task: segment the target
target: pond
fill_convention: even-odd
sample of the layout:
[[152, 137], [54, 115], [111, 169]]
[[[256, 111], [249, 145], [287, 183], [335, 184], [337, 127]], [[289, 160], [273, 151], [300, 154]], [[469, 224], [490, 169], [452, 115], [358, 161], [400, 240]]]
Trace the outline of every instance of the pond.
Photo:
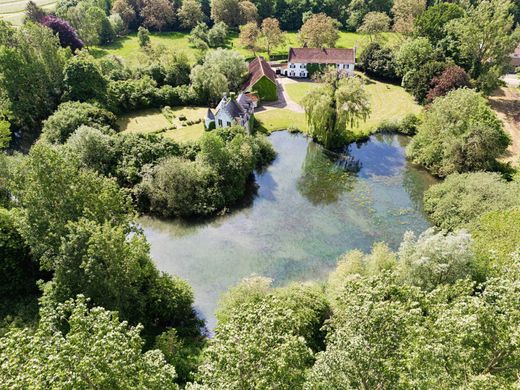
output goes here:
[[292, 281], [324, 279], [334, 267], [338, 256], [354, 247], [367, 252], [375, 242], [384, 241], [393, 248], [397, 248], [406, 230], [421, 232], [431, 226], [422, 211], [422, 194], [435, 180], [424, 171], [407, 162], [403, 151], [409, 139], [396, 135], [380, 134], [372, 136], [368, 142], [348, 145], [342, 153], [331, 153], [300, 134], [277, 132], [269, 137], [278, 154], [277, 158], [265, 171], [256, 173], [257, 190], [247, 204], [229, 214], [201, 222], [165, 221], [148, 217], [141, 218], [140, 222], [151, 245], [152, 255], [159, 269], [185, 279], [193, 286], [196, 306], [205, 318], [209, 329], [215, 326], [214, 312], [220, 295], [245, 277], [255, 274], [272, 278], [275, 285], [282, 285]]

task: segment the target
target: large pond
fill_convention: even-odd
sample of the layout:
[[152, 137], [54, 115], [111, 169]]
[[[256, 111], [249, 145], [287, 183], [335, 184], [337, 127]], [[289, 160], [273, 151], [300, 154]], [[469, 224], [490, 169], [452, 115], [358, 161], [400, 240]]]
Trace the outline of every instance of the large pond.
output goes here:
[[220, 295], [243, 278], [254, 274], [271, 277], [278, 286], [297, 280], [320, 280], [335, 266], [338, 256], [351, 249], [357, 248], [368, 252], [374, 242], [385, 241], [393, 248], [397, 248], [405, 231], [421, 232], [430, 226], [422, 211], [422, 193], [435, 181], [427, 173], [408, 163], [403, 154], [408, 140], [402, 136], [378, 134], [365, 143], [348, 145], [342, 153], [331, 153], [300, 134], [277, 132], [269, 137], [278, 154], [276, 160], [265, 171], [256, 173], [257, 190], [246, 205], [226, 215], [201, 222], [164, 221], [147, 217], [140, 220], [151, 246], [152, 254], [160, 270], [185, 278], [194, 289], [196, 306], [205, 318], [210, 329], [215, 326], [214, 312]]

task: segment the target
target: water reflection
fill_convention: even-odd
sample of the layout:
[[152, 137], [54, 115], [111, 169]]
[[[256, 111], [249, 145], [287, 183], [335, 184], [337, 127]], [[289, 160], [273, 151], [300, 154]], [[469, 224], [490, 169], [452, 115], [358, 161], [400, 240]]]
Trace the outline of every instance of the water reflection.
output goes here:
[[250, 198], [248, 205], [227, 215], [197, 222], [165, 221], [147, 217], [140, 219], [150, 243], [153, 257], [161, 270], [183, 277], [194, 287], [197, 308], [206, 316], [210, 329], [216, 324], [213, 315], [220, 294], [246, 276], [257, 274], [273, 278], [278, 285], [294, 280], [321, 279], [334, 267], [337, 256], [355, 247], [367, 251], [375, 241], [384, 241], [396, 248], [406, 230], [422, 231], [429, 226], [421, 210], [422, 192], [433, 182], [430, 176], [405, 161], [403, 148], [406, 138], [389, 135], [373, 136], [369, 142], [357, 145], [351, 145], [339, 154], [330, 154], [301, 135], [280, 132], [269, 136], [279, 156], [268, 169], [256, 175], [256, 194]]

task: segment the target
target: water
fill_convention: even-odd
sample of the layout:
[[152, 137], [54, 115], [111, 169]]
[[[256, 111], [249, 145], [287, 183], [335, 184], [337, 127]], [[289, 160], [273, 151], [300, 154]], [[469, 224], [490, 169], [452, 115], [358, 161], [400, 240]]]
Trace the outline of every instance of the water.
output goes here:
[[422, 193], [435, 181], [427, 173], [408, 163], [404, 156], [404, 148], [408, 140], [402, 136], [380, 134], [371, 137], [369, 142], [347, 146], [343, 154], [325, 152], [321, 147], [299, 134], [278, 131], [269, 137], [279, 156], [265, 171], [256, 174], [257, 193], [248, 204], [230, 214], [202, 222], [163, 221], [148, 217], [140, 220], [151, 246], [151, 252], [160, 270], [185, 278], [193, 286], [196, 307], [204, 315], [211, 330], [215, 325], [214, 313], [220, 295], [243, 278], [254, 274], [271, 277], [278, 286], [294, 280], [321, 280], [334, 268], [337, 257], [351, 249], [369, 250], [374, 242], [384, 241], [393, 248], [397, 248], [405, 231], [421, 232], [430, 226], [422, 211]]

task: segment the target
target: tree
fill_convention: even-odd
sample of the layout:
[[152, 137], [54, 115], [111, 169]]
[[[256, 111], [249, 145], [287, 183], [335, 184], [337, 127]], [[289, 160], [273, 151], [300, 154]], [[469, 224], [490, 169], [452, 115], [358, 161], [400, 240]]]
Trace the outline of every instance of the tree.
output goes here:
[[308, 47], [318, 47], [316, 48], [334, 47], [339, 37], [338, 29], [339, 25], [336, 19], [331, 18], [321, 12], [320, 14], [313, 15], [306, 20], [299, 32], [299, 38], [302, 44]]
[[444, 181], [429, 188], [424, 194], [424, 208], [433, 222], [443, 230], [455, 230], [475, 221], [485, 213], [495, 211], [511, 209], [519, 205], [518, 197], [520, 193], [520, 187], [516, 182], [508, 183], [496, 173], [481, 172], [457, 174], [449, 175]]
[[495, 164], [497, 157], [503, 154], [510, 142], [509, 136], [504, 132], [502, 123], [488, 105], [487, 101], [477, 92], [467, 89], [458, 89], [450, 92], [445, 96], [436, 99], [426, 113], [416, 135], [407, 148], [407, 154], [415, 163], [423, 165], [434, 174], [442, 177], [454, 172], [462, 172], [491, 169]]
[[347, 77], [338, 79], [338, 75], [335, 70], [331, 70], [326, 76], [327, 82], [325, 86], [313, 90], [306, 95], [302, 103], [305, 110], [307, 120], [311, 136], [328, 148], [341, 145], [347, 138], [348, 127], [352, 127], [361, 120], [366, 120], [370, 112], [370, 105], [361, 80], [357, 78]]
[[125, 23], [120, 15], [116, 13], [110, 15], [108, 19], [111, 25], [115, 35], [118, 36], [123, 36], [126, 31], [127, 27]]
[[459, 39], [461, 53], [469, 59], [471, 65], [469, 72], [471, 77], [477, 79], [479, 88], [487, 94], [496, 86], [496, 80], [501, 74], [505, 67], [509, 65], [509, 54], [513, 52], [519, 40], [519, 30], [513, 31], [513, 17], [510, 12], [512, 3], [508, 0], [485, 0], [469, 7], [465, 17], [454, 19], [448, 24], [447, 28], [453, 35]]
[[142, 353], [143, 341], [139, 335], [143, 326], [129, 327], [126, 322], [120, 322], [116, 314], [99, 307], [88, 308], [86, 299], [79, 295], [75, 300], [71, 299], [53, 308], [50, 303], [44, 303], [40, 311], [41, 318], [34, 335], [27, 329], [14, 329], [0, 340], [0, 360], [3, 368], [0, 374], [0, 381], [6, 386], [13, 389], [32, 388], [43, 388], [51, 386], [81, 388], [136, 388], [159, 389], [177, 389], [175, 369], [166, 363], [163, 354], [156, 350]]
[[459, 88], [470, 87], [470, 80], [468, 74], [460, 67], [455, 65], [447, 68], [443, 71], [441, 75], [433, 78], [431, 82], [432, 87], [428, 93], [427, 97], [427, 101], [432, 102], [435, 98], [446, 95], [450, 91]]
[[433, 86], [433, 80], [436, 80], [445, 71], [448, 66], [445, 62], [433, 60], [434, 61], [429, 61], [424, 64], [417, 70], [406, 73], [403, 78], [401, 84], [416, 100], [418, 102], [422, 104], [426, 103], [428, 94]]
[[178, 12], [178, 16], [180, 21], [181, 27], [187, 29], [192, 29], [199, 24], [204, 22], [206, 18], [205, 14], [202, 10], [202, 4], [197, 0], [185, 0], [182, 5]]
[[10, 123], [6, 121], [2, 120], [0, 120], [0, 150], [3, 149], [8, 146], [11, 140], [11, 138]]
[[250, 22], [246, 24], [241, 26], [240, 27], [240, 33], [239, 38], [241, 45], [248, 49], [252, 51], [254, 56], [256, 57], [256, 51], [258, 48], [258, 43], [261, 33], [261, 32], [256, 23], [257, 22]]
[[33, 1], [29, 1], [26, 6], [25, 9], [25, 16], [24, 21], [25, 23], [30, 22], [38, 23], [46, 16], [46, 12], [41, 8], [36, 5]]
[[394, 16], [394, 30], [399, 33], [408, 35], [413, 32], [415, 20], [425, 11], [426, 7], [426, 0], [395, 0], [392, 8], [392, 12]]
[[112, 10], [112, 14], [119, 14], [122, 19], [124, 23], [125, 30], [128, 30], [129, 26], [135, 22], [136, 18], [136, 11], [129, 2], [129, 0], [117, 0], [113, 3]]
[[64, 20], [51, 15], [46, 15], [41, 20], [41, 24], [50, 28], [54, 33], [58, 35], [60, 41], [61, 47], [70, 47], [73, 52], [79, 49], [83, 48], [84, 44], [79, 37], [76, 31], [68, 22]]
[[396, 52], [397, 73], [402, 77], [406, 77], [407, 74], [413, 72], [420, 71], [421, 67], [432, 60], [436, 60], [437, 56], [431, 43], [425, 38], [419, 38], [405, 41]]
[[261, 29], [262, 37], [265, 43], [265, 46], [268, 56], [271, 56], [272, 50], [283, 44], [285, 42], [285, 38], [281, 29], [280, 28], [280, 24], [278, 20], [274, 18], [267, 18], [262, 21]]
[[371, 42], [363, 51], [360, 56], [359, 60], [364, 70], [368, 75], [393, 80], [397, 78], [396, 71], [396, 63], [394, 53], [390, 47], [386, 47], [377, 42]]
[[416, 19], [414, 29], [414, 36], [427, 37], [432, 44], [436, 44], [445, 38], [447, 33], [446, 28], [450, 21], [456, 19], [463, 17], [465, 13], [464, 9], [459, 4], [444, 2], [442, 3], [436, 4], [430, 7]]
[[222, 22], [231, 27], [238, 27], [242, 21], [241, 17], [240, 0], [211, 0], [211, 16], [212, 20], [216, 23]]
[[380, 12], [370, 12], [365, 15], [362, 25], [356, 31], [360, 33], [369, 35], [371, 41], [375, 38], [377, 38], [381, 33], [389, 31], [390, 27], [390, 17], [386, 13]]
[[150, 47], [151, 42], [150, 38], [149, 31], [147, 28], [140, 26], [138, 30], [138, 34], [137, 35], [140, 49], [141, 48], [146, 48]]
[[88, 103], [82, 103], [75, 101], [61, 103], [58, 108], [44, 123], [42, 133], [45, 140], [52, 143], [64, 143], [72, 133], [82, 125], [101, 129], [105, 132], [110, 132], [110, 128], [116, 128], [116, 117], [110, 112]]
[[217, 22], [208, 32], [207, 42], [210, 48], [214, 48], [223, 47], [225, 46], [228, 33], [228, 28], [226, 24], [222, 22]]
[[67, 63], [64, 69], [64, 89], [63, 100], [86, 102], [93, 101], [104, 102], [106, 98], [107, 81], [103, 76], [96, 62], [92, 57], [84, 56], [78, 56], [70, 59]]
[[114, 38], [114, 34], [104, 10], [96, 6], [91, 6], [87, 3], [81, 3], [70, 11], [78, 13], [78, 23], [75, 25], [83, 42], [87, 45], [96, 45], [108, 43]]
[[173, 5], [169, 0], [144, 0], [144, 5], [141, 11], [141, 16], [143, 19], [143, 26], [149, 29], [160, 31], [166, 28], [171, 27], [175, 20], [175, 13]]
[[243, 0], [238, 3], [240, 15], [239, 24], [241, 25], [246, 24], [252, 22], [257, 22], [258, 16], [258, 12], [255, 4], [248, 0]]

